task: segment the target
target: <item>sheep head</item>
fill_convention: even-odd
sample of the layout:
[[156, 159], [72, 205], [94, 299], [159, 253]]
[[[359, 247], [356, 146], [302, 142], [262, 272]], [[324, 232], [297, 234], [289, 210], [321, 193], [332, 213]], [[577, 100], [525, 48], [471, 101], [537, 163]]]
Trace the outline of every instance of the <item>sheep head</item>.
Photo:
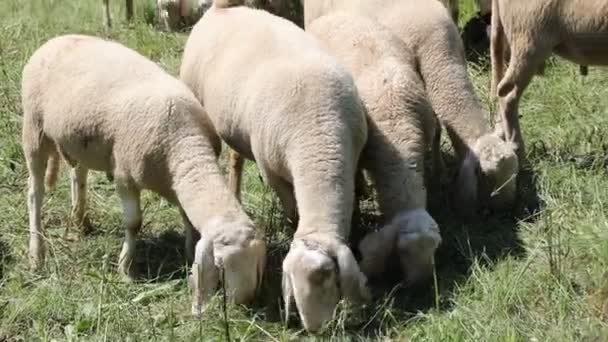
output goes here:
[[264, 241], [256, 236], [256, 230], [251, 223], [239, 223], [235, 222], [216, 225], [213, 230], [215, 234], [211, 233], [207, 236], [201, 236], [195, 247], [195, 257], [190, 278], [190, 285], [193, 291], [193, 298], [192, 311], [193, 315], [198, 316], [202, 314], [218, 286], [222, 281], [229, 301], [238, 304], [247, 304], [252, 301], [261, 285], [263, 274], [266, 264], [266, 246]]
[[513, 142], [501, 140], [496, 134], [488, 134], [479, 138], [475, 145], [475, 152], [478, 157], [481, 173], [486, 180], [482, 185], [481, 190], [484, 197], [489, 197], [489, 203], [492, 208], [498, 209], [502, 209], [510, 205], [514, 202], [516, 195], [516, 176], [519, 170], [519, 164], [516, 152], [516, 146]]
[[384, 272], [386, 265], [386, 261], [391, 253], [394, 251], [398, 230], [398, 225], [388, 225], [376, 231], [374, 231], [366, 235], [359, 243], [358, 248], [361, 254], [362, 259], [359, 264], [362, 271], [367, 277], [373, 277], [381, 274]]
[[399, 256], [401, 266], [407, 284], [415, 284], [425, 280], [432, 274], [433, 268], [435, 251], [439, 246], [442, 241], [438, 225], [426, 210], [422, 209], [415, 209], [400, 214], [395, 217], [391, 224], [397, 231], [396, 249]]
[[286, 316], [289, 317], [292, 299], [294, 299], [300, 318], [305, 329], [312, 332], [318, 331], [328, 321], [332, 318], [335, 308], [339, 301], [343, 297], [356, 302], [365, 302], [371, 300], [371, 295], [367, 286], [367, 278], [360, 270], [352, 253], [346, 245], [332, 238], [328, 239], [319, 236], [313, 237], [308, 236], [304, 238], [295, 238], [283, 263], [283, 295], [286, 307]]
[[487, 201], [490, 207], [496, 209], [504, 209], [513, 204], [516, 196], [516, 178], [519, 168], [519, 164], [516, 152], [516, 144], [504, 140], [494, 133], [489, 133], [479, 138], [464, 159], [459, 170], [457, 181], [457, 194], [456, 201], [463, 212], [471, 213], [480, 201]]
[[435, 252], [442, 240], [439, 231], [438, 225], [425, 209], [415, 209], [398, 214], [390, 223], [379, 230], [366, 235], [360, 242], [358, 247], [362, 257], [360, 265], [366, 276], [370, 277], [382, 273], [385, 268], [387, 259], [393, 251], [397, 252], [402, 270], [407, 284], [415, 284], [425, 279], [431, 274]]

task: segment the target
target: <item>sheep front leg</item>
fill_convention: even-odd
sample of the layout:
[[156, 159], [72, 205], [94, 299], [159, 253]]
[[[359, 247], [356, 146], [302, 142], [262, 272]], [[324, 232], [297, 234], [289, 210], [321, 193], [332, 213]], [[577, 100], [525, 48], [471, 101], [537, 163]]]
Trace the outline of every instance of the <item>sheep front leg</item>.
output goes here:
[[120, 255], [119, 260], [119, 272], [125, 281], [132, 281], [134, 278], [134, 274], [132, 266], [136, 248], [136, 238], [142, 223], [142, 216], [140, 204], [140, 195], [139, 191], [130, 188], [126, 186], [117, 184], [117, 189], [122, 203], [124, 224], [126, 228], [126, 235]]
[[188, 264], [191, 265], [194, 259], [195, 240], [194, 235], [197, 233], [194, 228], [191, 222], [182, 208], [180, 208], [180, 213], [184, 225], [185, 235], [185, 252]]
[[431, 145], [432, 157], [431, 175], [434, 183], [441, 184], [441, 176], [443, 175], [445, 168], [444, 160], [443, 160], [441, 152], [441, 141], [442, 127], [440, 122], [437, 119]]
[[39, 270], [44, 263], [45, 255], [44, 235], [41, 226], [41, 209], [45, 190], [44, 185], [44, 177], [47, 161], [37, 153], [30, 155], [26, 155], [29, 174], [28, 205], [30, 241], [29, 242], [29, 254], [30, 268], [34, 271]]
[[266, 179], [268, 185], [274, 189], [283, 207], [283, 211], [285, 215], [291, 222], [295, 226], [297, 223], [298, 218], [297, 215], [297, 206], [296, 201], [293, 190], [293, 186], [278, 176], [274, 175], [267, 174]]
[[72, 211], [72, 217], [77, 226], [81, 229], [81, 233], [85, 234], [91, 231], [91, 226], [87, 216], [85, 216], [87, 200], [87, 183], [88, 169], [80, 165], [76, 165], [72, 170], [71, 175], [71, 189]]

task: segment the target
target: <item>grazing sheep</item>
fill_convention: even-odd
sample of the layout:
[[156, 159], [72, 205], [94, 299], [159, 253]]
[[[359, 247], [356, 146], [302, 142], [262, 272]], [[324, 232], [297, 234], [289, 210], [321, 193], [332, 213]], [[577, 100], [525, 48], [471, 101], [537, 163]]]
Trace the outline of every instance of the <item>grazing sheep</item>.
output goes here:
[[299, 220], [290, 249], [283, 262], [283, 294], [288, 315], [293, 297], [304, 327], [309, 331], [317, 331], [331, 317], [340, 297], [366, 301], [370, 297], [365, 275], [361, 272], [351, 251], [347, 246], [354, 200], [354, 179], [359, 156], [367, 138], [365, 111], [352, 78], [336, 59], [325, 53], [314, 38], [289, 21], [266, 12], [241, 6], [242, 1], [216, 1], [194, 27], [187, 41], [179, 76], [193, 91], [206, 108], [217, 131], [224, 141], [243, 158], [255, 160], [264, 181], [276, 191], [288, 213], [298, 211]]
[[[377, 190], [380, 210], [388, 224], [383, 229], [396, 232], [392, 235], [385, 232], [372, 233], [362, 240], [360, 248], [363, 259], [360, 264], [363, 271], [369, 276], [381, 273], [384, 268], [384, 260], [395, 247], [406, 247], [398, 252], [408, 283], [416, 282], [431, 274], [433, 255], [441, 240], [437, 224], [426, 210], [427, 196], [424, 180], [424, 154], [428, 147], [433, 145], [437, 122], [424, 90], [424, 85], [416, 70], [414, 55], [403, 43], [389, 31], [372, 20], [358, 15], [338, 12], [318, 18], [305, 29], [318, 39], [327, 51], [338, 58], [354, 77], [359, 92], [367, 108], [369, 129], [367, 142], [362, 153], [360, 164], [369, 174]], [[379, 237], [396, 237], [381, 243], [369, 243]], [[439, 146], [434, 146], [435, 157], [439, 154]]]
[[183, 24], [187, 26], [193, 25], [212, 4], [212, 0], [157, 0], [158, 17], [165, 30], [176, 30]]
[[415, 53], [418, 70], [425, 84], [427, 93], [434, 110], [442, 124], [446, 126], [448, 134], [460, 161], [460, 168], [457, 176], [454, 203], [460, 213], [464, 215], [471, 214], [478, 205], [485, 203], [500, 210], [513, 204], [516, 194], [515, 176], [519, 166], [511, 143], [503, 141], [491, 129], [486, 117], [487, 113], [482, 107], [467, 73], [462, 44], [457, 28], [440, 1], [398, 0], [304, 0], [305, 26], [316, 18], [335, 10], [345, 10], [354, 11], [372, 17], [392, 31]]
[[44, 233], [41, 229], [41, 209], [44, 192], [45, 169], [48, 186], [55, 180], [61, 157], [72, 167], [72, 189], [74, 210], [80, 223], [86, 207], [86, 187], [88, 170], [104, 171], [112, 175], [123, 207], [126, 236], [120, 256], [119, 271], [127, 279], [132, 279], [136, 236], [141, 227], [140, 192], [145, 189], [156, 192], [179, 207], [186, 227], [186, 248], [191, 257], [193, 229], [202, 235], [194, 251], [193, 278], [194, 291], [193, 311], [200, 311], [219, 283], [219, 272], [214, 263], [221, 263], [225, 271], [225, 286], [231, 299], [238, 303], [249, 303], [259, 286], [265, 265], [265, 242], [259, 238], [254, 225], [227, 186], [216, 159], [221, 147], [219, 139], [199, 102], [184, 84], [138, 53], [120, 44], [85, 35], [65, 35], [48, 40], [30, 58], [23, 70], [22, 89], [22, 102], [24, 113], [22, 139], [24, 153], [29, 173], [29, 189], [28, 198], [30, 237], [30, 264], [35, 269], [39, 269], [45, 260]]
[[[608, 65], [608, 2], [601, 0], [574, 0], [570, 1], [556, 0], [531, 1], [515, 0], [506, 1], [497, 0], [492, 3], [491, 53], [492, 67], [492, 96], [499, 99], [499, 117], [505, 138], [514, 141], [521, 161], [525, 160], [525, 147], [520, 127], [518, 109], [521, 96], [532, 79], [535, 71], [553, 53], [582, 66], [579, 71], [585, 75], [587, 65]], [[508, 67], [505, 72], [504, 67], [507, 47], [510, 51]]]

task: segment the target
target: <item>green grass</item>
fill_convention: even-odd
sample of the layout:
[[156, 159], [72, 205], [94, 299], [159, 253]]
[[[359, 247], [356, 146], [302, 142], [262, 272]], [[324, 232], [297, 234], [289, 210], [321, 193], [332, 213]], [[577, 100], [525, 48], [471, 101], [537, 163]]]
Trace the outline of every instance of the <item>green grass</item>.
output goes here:
[[[431, 211], [441, 225], [444, 241], [437, 254], [437, 287], [391, 290], [393, 283], [373, 284], [378, 301], [366, 308], [339, 308], [329, 330], [319, 336], [303, 333], [297, 320], [286, 326], [280, 319], [280, 264], [292, 232], [286, 226], [273, 193], [259, 181], [256, 168], [249, 162], [244, 183], [244, 201], [247, 211], [267, 233], [270, 250], [270, 262], [262, 295], [252, 308], [228, 306], [228, 328], [232, 339], [269, 341], [308, 338], [381, 339], [447, 341], [608, 341], [608, 72], [592, 67], [588, 78], [579, 77], [577, 66], [554, 58], [544, 77], [536, 77], [525, 95], [521, 107], [523, 129], [527, 143], [530, 169], [525, 171], [523, 197], [513, 214], [485, 214], [474, 222], [461, 222], [447, 207], [442, 196], [431, 194]], [[90, 174], [89, 211], [96, 233], [79, 239], [69, 219], [69, 188], [65, 169], [56, 189], [44, 197], [43, 220], [49, 237], [46, 269], [39, 275], [28, 271], [27, 246], [26, 171], [20, 145], [21, 116], [20, 77], [23, 65], [34, 50], [48, 38], [65, 33], [84, 33], [110, 37], [141, 52], [176, 75], [186, 34], [160, 32], [146, 23], [153, 15], [153, 2], [136, 1], [137, 22], [130, 27], [124, 21], [124, 2], [113, 1], [114, 27], [108, 31], [102, 25], [101, 0], [2, 0], [0, 10], [0, 341], [77, 340], [89, 341], [146, 340], [225, 340], [225, 323], [219, 295], [212, 308], [200, 321], [190, 317], [190, 294], [185, 281], [182, 226], [176, 209], [152, 193], [144, 194], [144, 227], [138, 243], [136, 260], [144, 281], [133, 284], [121, 283], [116, 273], [116, 263], [123, 236], [119, 201], [104, 174]], [[481, 98], [488, 107], [488, 73], [471, 67], [470, 72]], [[470, 14], [473, 7], [467, 2], [462, 11]]]

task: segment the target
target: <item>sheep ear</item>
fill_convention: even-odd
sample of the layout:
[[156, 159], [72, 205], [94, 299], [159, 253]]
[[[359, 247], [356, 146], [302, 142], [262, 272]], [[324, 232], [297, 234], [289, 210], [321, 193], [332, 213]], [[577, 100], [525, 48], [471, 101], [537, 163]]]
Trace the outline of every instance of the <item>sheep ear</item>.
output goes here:
[[463, 211], [465, 215], [470, 215], [474, 210], [477, 205], [478, 197], [478, 170], [479, 168], [477, 159], [473, 153], [468, 153], [462, 162], [457, 177], [455, 204], [458, 209]]
[[359, 265], [362, 271], [366, 276], [370, 277], [384, 272], [386, 260], [390, 254], [394, 250], [397, 233], [397, 229], [396, 225], [390, 224], [383, 227], [379, 230], [368, 234], [361, 240], [358, 246], [362, 259]]
[[214, 250], [212, 241], [201, 236], [195, 247], [195, 258], [191, 268], [190, 285], [193, 291], [192, 310], [192, 314], [199, 317], [205, 310], [219, 283], [219, 273], [215, 263]]
[[257, 243], [257, 247], [259, 248], [255, 249], [258, 251], [257, 255], [258, 259], [257, 270], [257, 282], [256, 289], [259, 291], [261, 288], [263, 280], [266, 264], [266, 246], [263, 240], [258, 240]]
[[371, 300], [371, 294], [367, 286], [367, 278], [361, 271], [350, 249], [346, 246], [342, 246], [338, 248], [337, 259], [340, 275], [339, 273], [340, 284], [343, 296], [355, 302], [367, 302]]

